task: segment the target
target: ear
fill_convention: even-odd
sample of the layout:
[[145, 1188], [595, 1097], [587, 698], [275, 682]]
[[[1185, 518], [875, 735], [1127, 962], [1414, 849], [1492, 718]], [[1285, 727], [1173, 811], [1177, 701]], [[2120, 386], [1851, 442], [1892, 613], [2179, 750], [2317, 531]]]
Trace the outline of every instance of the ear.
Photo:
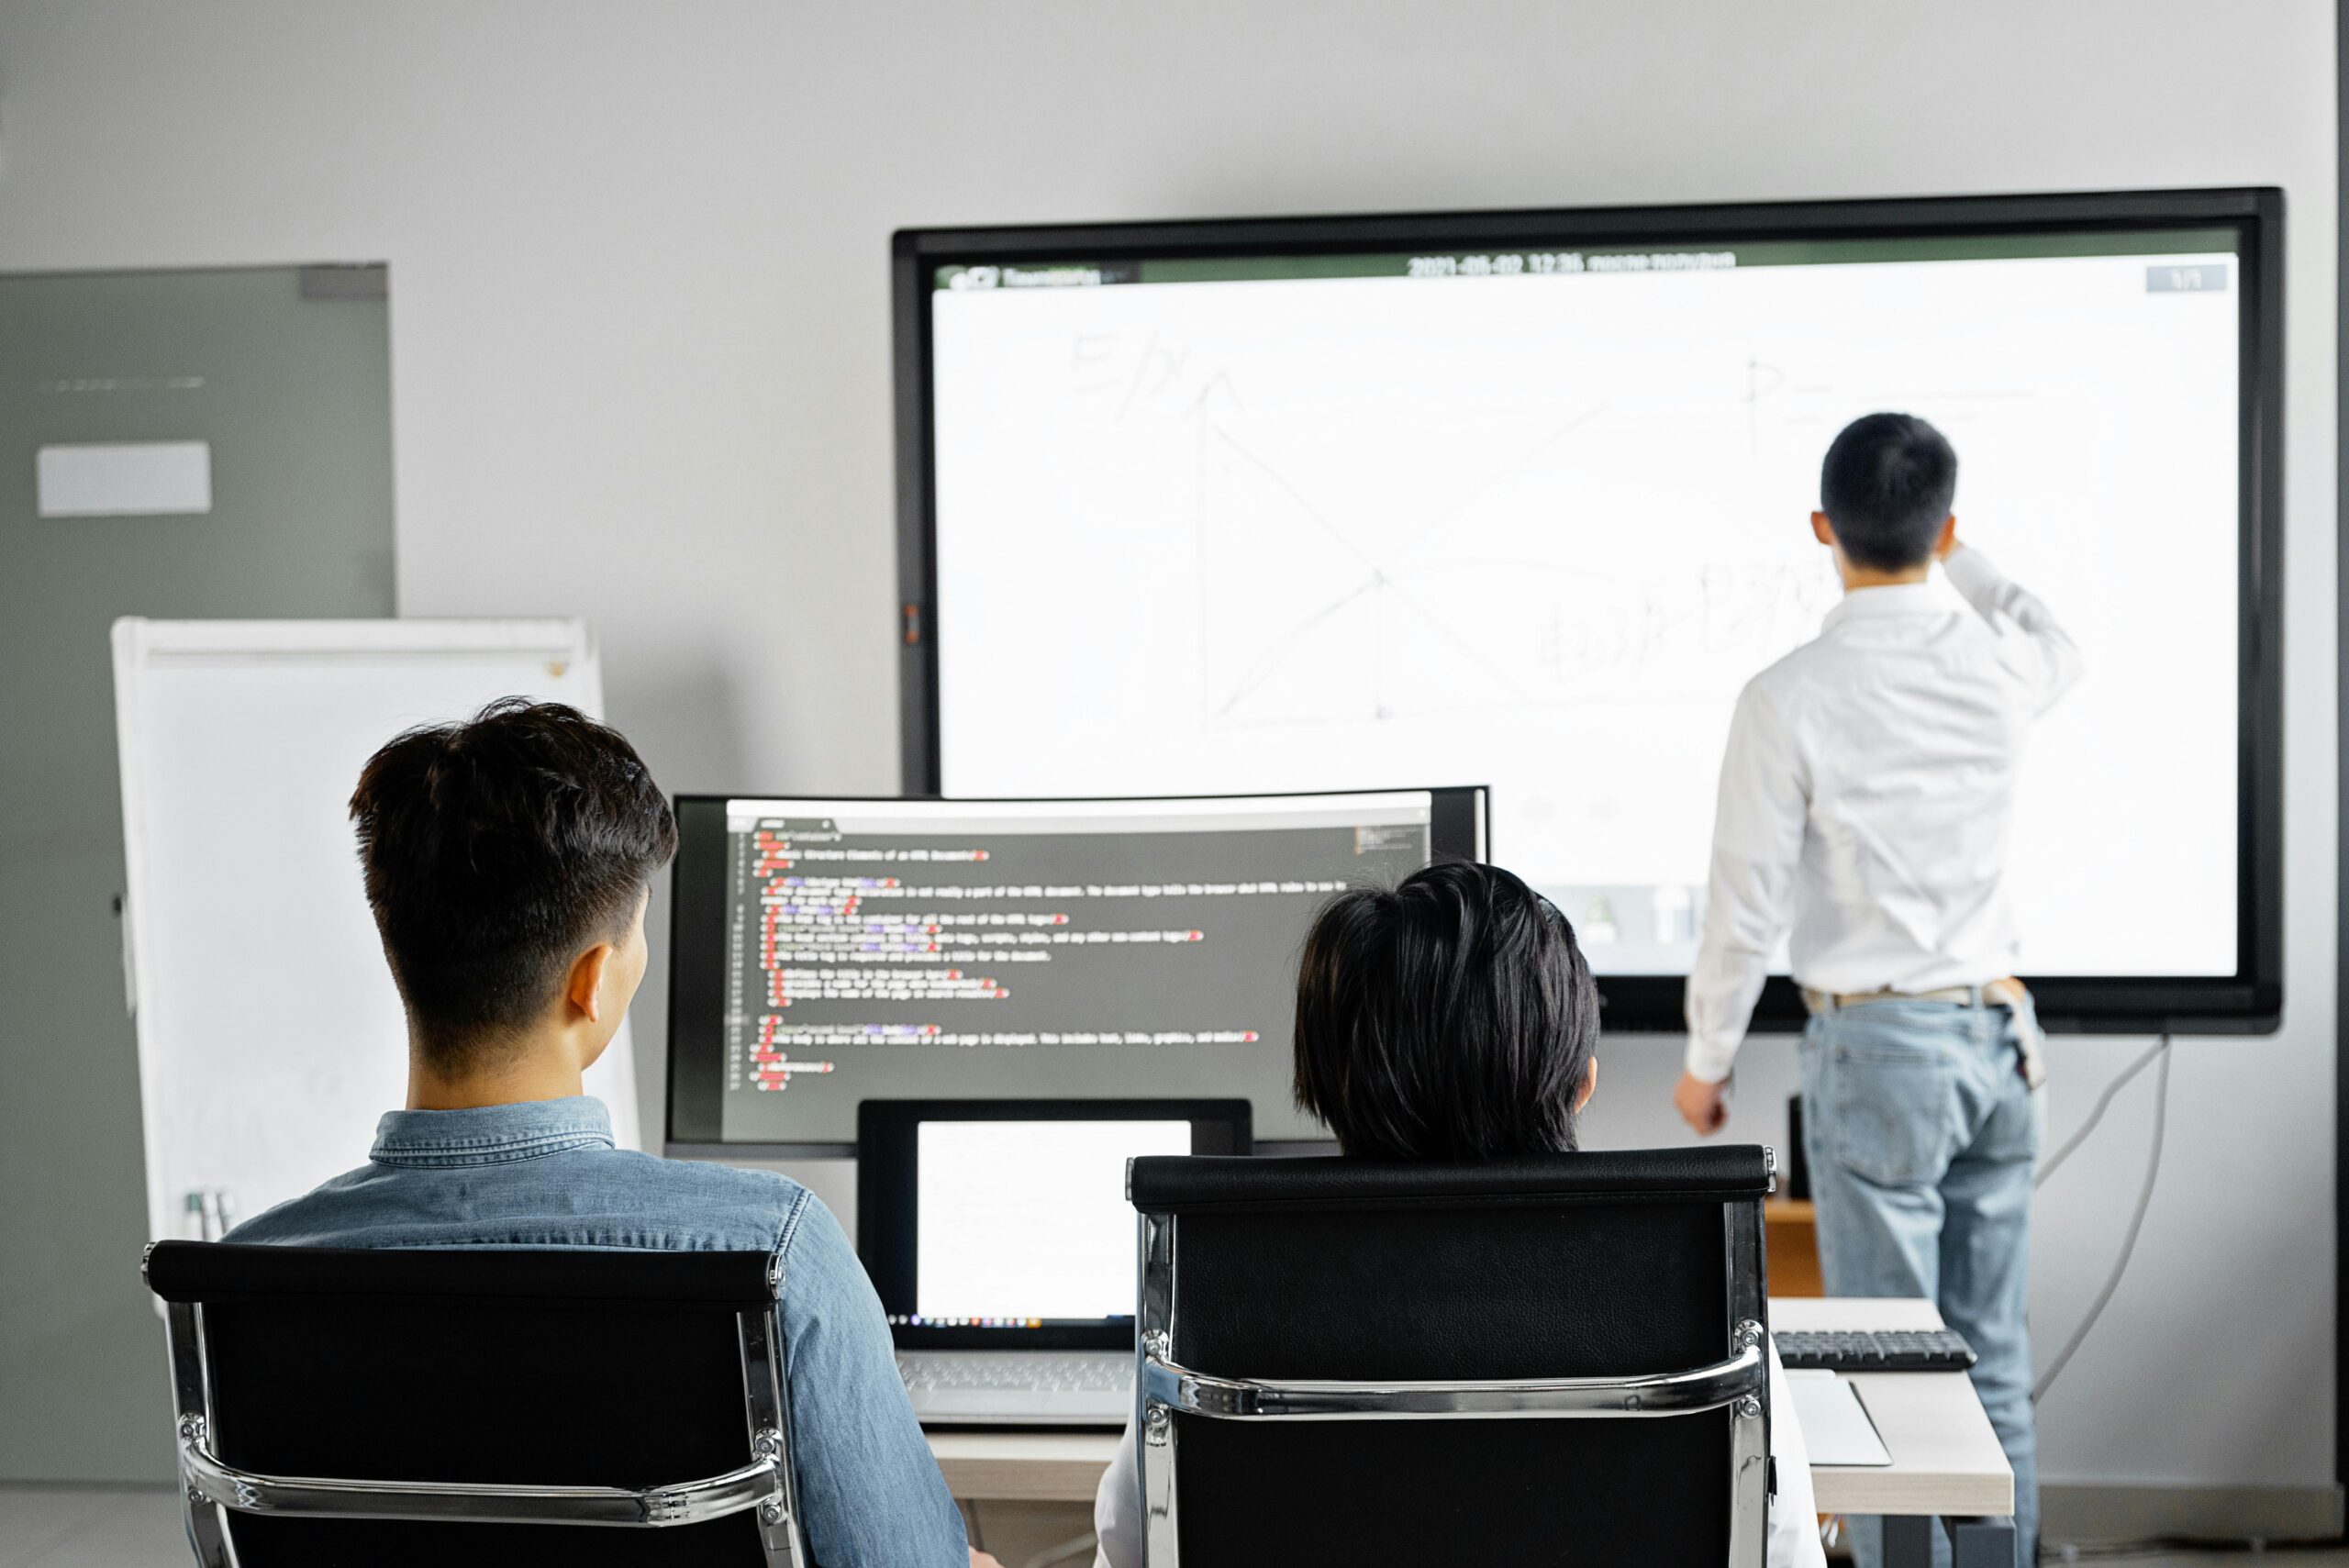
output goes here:
[[1933, 560], [1945, 561], [1954, 549], [1956, 542], [1956, 519], [1954, 513], [1946, 517], [1936, 539], [1932, 552]]
[[1575, 1099], [1573, 1109], [1578, 1115], [1589, 1102], [1595, 1093], [1598, 1075], [1598, 1059], [1594, 1055], [1587, 1062], [1582, 1084]]
[[1814, 510], [1810, 515], [1811, 530], [1818, 543], [1832, 547], [1836, 541], [1827, 515], [1822, 511]]
[[604, 1003], [603, 995], [604, 981], [615, 950], [613, 944], [604, 943], [588, 949], [575, 959], [566, 976], [564, 996], [570, 1006], [591, 1022], [600, 1022]]

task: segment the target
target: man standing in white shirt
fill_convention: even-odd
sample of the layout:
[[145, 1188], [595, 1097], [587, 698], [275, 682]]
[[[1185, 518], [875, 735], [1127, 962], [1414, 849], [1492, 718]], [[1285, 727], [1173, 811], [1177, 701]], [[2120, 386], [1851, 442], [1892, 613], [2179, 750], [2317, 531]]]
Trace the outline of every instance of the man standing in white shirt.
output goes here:
[[[2005, 885], [2014, 798], [2026, 729], [2079, 675], [2078, 651], [2040, 603], [1955, 537], [1956, 454], [1936, 428], [1911, 415], [1870, 414], [1844, 428], [1825, 456], [1814, 535], [1831, 548], [1846, 593], [1816, 638], [1752, 680], [1736, 706], [1720, 781], [1708, 910], [1686, 1001], [1689, 1042], [1675, 1106], [1698, 1133], [1715, 1132], [1728, 1118], [1723, 1085], [1781, 938], [1812, 1016], [1800, 1050], [1805, 1135], [1824, 1284], [1829, 1295], [1928, 1296], [1979, 1353], [1973, 1380], [2015, 1472], [2019, 1561], [2035, 1560], [2037, 1495], [2024, 1308], [2030, 1205], [2043, 1115], [2039, 1034], [2029, 995], [2012, 977], [2020, 950]], [[1872, 1520], [1853, 1533], [1863, 1568], [1881, 1561]]]

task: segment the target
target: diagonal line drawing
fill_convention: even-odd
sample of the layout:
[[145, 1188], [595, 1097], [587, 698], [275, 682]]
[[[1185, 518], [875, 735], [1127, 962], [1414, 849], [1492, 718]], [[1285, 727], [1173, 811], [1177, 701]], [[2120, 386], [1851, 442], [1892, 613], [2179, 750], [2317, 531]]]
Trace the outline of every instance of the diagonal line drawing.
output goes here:
[[[1398, 579], [1394, 564], [1437, 534], [1508, 478], [1608, 412], [1608, 404], [1585, 409], [1521, 449], [1429, 517], [1397, 545], [1375, 552], [1359, 542], [1285, 471], [1219, 425], [1202, 428], [1197, 506], [1202, 584], [1207, 584], [1210, 529], [1216, 512], [1209, 500], [1211, 472], [1205, 443], [1210, 432], [1220, 450], [1263, 480], [1319, 533], [1368, 575], [1291, 622], [1219, 692], [1203, 693], [1211, 722], [1245, 722], [1241, 707], [1278, 674], [1284, 664], [1342, 611], [1370, 595], [1373, 614], [1367, 655], [1372, 691], [1370, 717], [1392, 717], [1388, 642], [1400, 624], [1390, 615], [1389, 605], [1408, 611], [1434, 640], [1448, 648], [1507, 695], [1500, 706], [1537, 701], [1519, 675], [1441, 610]], [[1202, 620], [1202, 641], [1211, 647], [1214, 640]], [[1464, 693], [1462, 700], [1482, 707], [1487, 704]], [[1430, 569], [1406, 567], [1406, 577]]]
[[1609, 405], [1600, 404], [1578, 415], [1541, 439], [1486, 478], [1390, 553], [1390, 559], [1400, 557], [1424, 539], [1431, 536], [1482, 496], [1567, 436], [1609, 411]]
[[1380, 563], [1364, 550], [1333, 522], [1315, 506], [1286, 474], [1219, 428], [1213, 433], [1233, 452], [1261, 472], [1289, 497], [1302, 512], [1322, 527], [1338, 544], [1364, 566], [1375, 572]]
[[1376, 584], [1382, 594], [1392, 593], [1397, 599], [1413, 609], [1447, 641], [1463, 652], [1516, 695], [1520, 701], [1530, 702], [1534, 700], [1513, 673], [1474, 645], [1447, 621], [1381, 573]]
[[1264, 651], [1242, 675], [1214, 717], [1226, 717], [1271, 674], [1286, 653], [1326, 620], [1382, 584], [1375, 577], [1360, 584], [1318, 610], [1286, 632], [1277, 642]]

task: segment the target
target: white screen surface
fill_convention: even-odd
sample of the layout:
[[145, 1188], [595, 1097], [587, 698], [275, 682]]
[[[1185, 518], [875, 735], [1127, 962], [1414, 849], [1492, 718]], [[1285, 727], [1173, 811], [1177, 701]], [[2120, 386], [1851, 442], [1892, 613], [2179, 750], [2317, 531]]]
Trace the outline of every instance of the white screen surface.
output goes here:
[[1133, 1316], [1136, 1305], [1135, 1216], [1124, 1192], [1126, 1160], [1136, 1155], [1189, 1155], [1191, 1125], [1186, 1121], [963, 1121], [921, 1122], [917, 1130], [916, 1314], [928, 1321], [1080, 1319]]
[[948, 794], [1061, 795], [1361, 787], [1438, 776], [1494, 785], [1494, 855], [1559, 899], [1603, 973], [1685, 973], [1700, 917], [1718, 771], [1731, 703], [1747, 679], [1813, 633], [1838, 594], [1826, 554], [1809, 536], [1820, 455], [1849, 417], [1887, 407], [1930, 417], [1958, 448], [1960, 533], [2050, 605], [2083, 649], [2088, 674], [2039, 727], [2024, 766], [2009, 866], [2029, 973], [2223, 976], [2237, 967], [2238, 303], [2233, 286], [2176, 288], [2178, 272], [2238, 284], [2232, 254], [2196, 251], [1735, 267], [1704, 271], [1433, 278], [1392, 276], [945, 290], [933, 294], [941, 778]]

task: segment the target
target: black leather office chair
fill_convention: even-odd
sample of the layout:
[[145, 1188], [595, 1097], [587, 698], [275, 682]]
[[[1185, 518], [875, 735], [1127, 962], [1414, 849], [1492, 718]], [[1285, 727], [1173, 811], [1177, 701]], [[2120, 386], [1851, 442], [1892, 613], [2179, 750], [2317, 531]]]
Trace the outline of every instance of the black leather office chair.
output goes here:
[[299, 1249], [170, 1241], [150, 1248], [143, 1273], [167, 1307], [185, 1519], [197, 1559], [206, 1565], [454, 1565], [478, 1563], [797, 1566], [807, 1561], [796, 1527], [785, 1374], [765, 1253]]
[[1753, 1146], [1651, 1152], [1589, 1152], [1472, 1165], [1323, 1159], [1139, 1158], [1130, 1165], [1130, 1195], [1140, 1215], [1142, 1278], [1138, 1420], [1141, 1498], [1152, 1568], [1241, 1568], [1316, 1562], [1665, 1564], [1764, 1563], [1769, 1479], [1762, 1199], [1772, 1184], [1770, 1151]]

